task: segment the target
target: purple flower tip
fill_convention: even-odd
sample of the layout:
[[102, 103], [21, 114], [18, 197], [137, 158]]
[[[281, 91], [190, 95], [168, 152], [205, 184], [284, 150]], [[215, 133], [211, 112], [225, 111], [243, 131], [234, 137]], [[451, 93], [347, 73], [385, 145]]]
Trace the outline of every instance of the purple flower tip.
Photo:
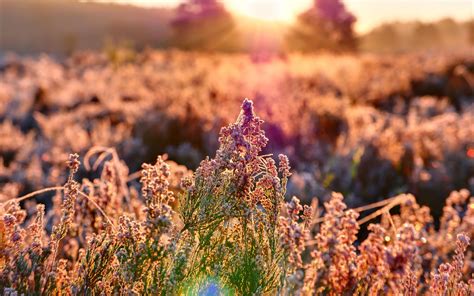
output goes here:
[[242, 106], [242, 110], [244, 111], [244, 115], [247, 117], [251, 117], [253, 114], [253, 102], [250, 100], [246, 98], [243, 103]]

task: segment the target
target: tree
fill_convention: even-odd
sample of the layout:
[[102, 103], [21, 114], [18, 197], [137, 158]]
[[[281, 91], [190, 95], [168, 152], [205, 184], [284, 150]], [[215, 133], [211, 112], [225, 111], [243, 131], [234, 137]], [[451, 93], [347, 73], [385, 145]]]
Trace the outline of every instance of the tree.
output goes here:
[[363, 36], [360, 41], [359, 47], [362, 51], [381, 52], [395, 52], [403, 50], [403, 46], [405, 46], [407, 42], [404, 42], [403, 35], [400, 34], [398, 30], [399, 23], [384, 23], [375, 28], [368, 33]]
[[466, 22], [466, 24], [465, 24], [468, 34], [468, 41], [470, 45], [474, 45], [474, 20], [469, 20], [471, 21]]
[[339, 0], [314, 0], [314, 5], [298, 16], [298, 20], [296, 26], [292, 29], [287, 37], [288, 45], [290, 49], [295, 49], [303, 51], [311, 51], [321, 49], [327, 49], [337, 51], [351, 51], [356, 49], [356, 40], [354, 35], [353, 26], [356, 20], [355, 16], [347, 10], [344, 4]]
[[177, 9], [175, 18], [170, 22], [174, 32], [173, 44], [182, 49], [212, 50], [221, 49], [229, 49], [234, 39], [234, 22], [232, 17], [223, 4], [216, 0], [190, 0], [179, 5]]
[[428, 23], [416, 22], [413, 31], [411, 35], [412, 43], [415, 48], [422, 49], [438, 47], [441, 45], [441, 38], [440, 33], [437, 27], [434, 23]]

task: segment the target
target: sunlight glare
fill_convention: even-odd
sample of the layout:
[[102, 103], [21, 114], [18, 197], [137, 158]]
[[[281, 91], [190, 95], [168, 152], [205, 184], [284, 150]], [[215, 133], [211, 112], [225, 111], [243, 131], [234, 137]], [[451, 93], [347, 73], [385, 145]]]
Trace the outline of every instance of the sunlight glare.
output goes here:
[[297, 14], [302, 11], [301, 6], [305, 1], [272, 0], [271, 0], [230, 0], [224, 2], [228, 3], [230, 9], [236, 13], [249, 17], [269, 21], [277, 21], [290, 22], [295, 19]]

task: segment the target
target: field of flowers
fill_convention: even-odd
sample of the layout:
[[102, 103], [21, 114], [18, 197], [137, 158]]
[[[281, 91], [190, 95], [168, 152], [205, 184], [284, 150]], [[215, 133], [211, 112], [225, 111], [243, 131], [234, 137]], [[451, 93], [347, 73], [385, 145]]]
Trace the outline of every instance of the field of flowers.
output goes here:
[[59, 62], [46, 55], [33, 58], [5, 57], [0, 64], [0, 291], [7, 295], [34, 294], [154, 294], [185, 294], [382, 295], [473, 295], [474, 248], [470, 241], [474, 236], [474, 148], [474, 56], [471, 51], [384, 56], [364, 55], [288, 55], [276, 56], [145, 51], [141, 53], [115, 50], [104, 53], [83, 52]]

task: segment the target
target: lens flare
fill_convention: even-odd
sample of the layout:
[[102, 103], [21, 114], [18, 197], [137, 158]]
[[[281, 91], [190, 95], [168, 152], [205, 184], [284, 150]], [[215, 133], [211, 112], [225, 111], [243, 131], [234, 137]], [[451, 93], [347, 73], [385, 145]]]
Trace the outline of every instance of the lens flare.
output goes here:
[[238, 14], [253, 18], [270, 21], [290, 22], [294, 20], [297, 14], [302, 11], [307, 3], [306, 1], [270, 0], [230, 0], [225, 2], [231, 10]]

